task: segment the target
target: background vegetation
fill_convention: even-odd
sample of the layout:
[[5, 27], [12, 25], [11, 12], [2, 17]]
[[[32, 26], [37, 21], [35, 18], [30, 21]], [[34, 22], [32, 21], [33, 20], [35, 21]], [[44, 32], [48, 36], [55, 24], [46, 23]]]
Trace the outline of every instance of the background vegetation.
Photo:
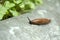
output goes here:
[[42, 0], [0, 0], [0, 20], [4, 20], [8, 18], [15, 17], [13, 16], [18, 16], [26, 12], [28, 12], [32, 10], [33, 8], [34, 10], [36, 6], [42, 4]]

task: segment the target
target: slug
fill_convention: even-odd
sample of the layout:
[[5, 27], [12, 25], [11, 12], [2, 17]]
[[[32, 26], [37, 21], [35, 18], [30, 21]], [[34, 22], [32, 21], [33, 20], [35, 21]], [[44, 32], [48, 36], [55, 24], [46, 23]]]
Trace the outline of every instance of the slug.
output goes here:
[[48, 24], [52, 21], [51, 20], [46, 18], [39, 18], [32, 20], [29, 19], [29, 17], [27, 17], [29, 21], [29, 24], [39, 25], [43, 25]]

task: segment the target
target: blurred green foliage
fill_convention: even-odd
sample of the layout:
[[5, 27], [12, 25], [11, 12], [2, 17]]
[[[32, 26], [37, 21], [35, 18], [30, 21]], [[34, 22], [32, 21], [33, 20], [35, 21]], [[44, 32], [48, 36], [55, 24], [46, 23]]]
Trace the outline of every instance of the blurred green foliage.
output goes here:
[[0, 20], [2, 20], [12, 17], [20, 15], [26, 12], [28, 12], [32, 10], [33, 8], [34, 10], [36, 6], [42, 4], [42, 0], [1, 0], [0, 3]]

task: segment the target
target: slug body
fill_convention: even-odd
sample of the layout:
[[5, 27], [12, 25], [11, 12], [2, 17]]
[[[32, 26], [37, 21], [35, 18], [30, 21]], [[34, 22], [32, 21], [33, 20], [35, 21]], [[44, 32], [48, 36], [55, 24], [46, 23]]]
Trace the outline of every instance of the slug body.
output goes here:
[[39, 18], [32, 20], [31, 20], [28, 18], [30, 24], [39, 25], [43, 25], [48, 24], [52, 21], [50, 19], [44, 18]]

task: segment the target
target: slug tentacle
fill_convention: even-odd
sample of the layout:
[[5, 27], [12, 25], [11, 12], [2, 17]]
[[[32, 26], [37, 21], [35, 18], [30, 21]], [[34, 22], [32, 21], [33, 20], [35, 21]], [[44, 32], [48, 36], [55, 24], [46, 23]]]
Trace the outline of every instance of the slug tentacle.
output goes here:
[[32, 23], [29, 17], [27, 17], [29, 21], [30, 24], [32, 24]]

